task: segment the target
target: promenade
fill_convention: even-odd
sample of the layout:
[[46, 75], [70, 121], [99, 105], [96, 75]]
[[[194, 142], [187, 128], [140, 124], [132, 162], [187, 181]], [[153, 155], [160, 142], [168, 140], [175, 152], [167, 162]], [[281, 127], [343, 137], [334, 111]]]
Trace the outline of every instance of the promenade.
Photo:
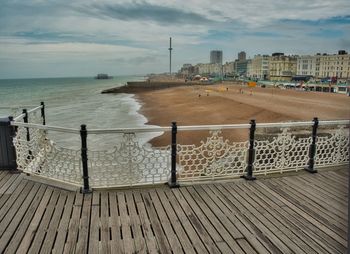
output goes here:
[[225, 182], [187, 186], [171, 189], [167, 187], [96, 191], [91, 194], [83, 194], [60, 189], [26, 179], [24, 174], [12, 174], [7, 171], [0, 171], [0, 253], [229, 253], [346, 253], [347, 248], [348, 202], [348, 165], [320, 170], [316, 175], [303, 172], [266, 178], [262, 176], [255, 181], [235, 180]]

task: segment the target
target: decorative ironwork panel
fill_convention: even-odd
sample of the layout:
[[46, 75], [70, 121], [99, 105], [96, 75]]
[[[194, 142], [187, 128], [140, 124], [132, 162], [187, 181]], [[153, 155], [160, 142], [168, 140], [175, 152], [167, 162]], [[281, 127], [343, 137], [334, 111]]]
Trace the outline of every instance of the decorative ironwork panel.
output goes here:
[[340, 164], [344, 163], [349, 162], [349, 128], [340, 127], [341, 128], [330, 131], [324, 136], [318, 136], [316, 143], [316, 149], [315, 166], [323, 166]]
[[290, 128], [282, 128], [282, 133], [279, 134], [270, 139], [259, 140], [255, 141], [255, 151], [254, 174], [266, 174], [270, 172], [283, 172], [284, 170], [293, 169], [297, 170], [301, 169], [307, 165], [308, 161], [309, 148], [312, 140], [311, 137], [303, 138], [298, 138], [290, 132]]
[[28, 121], [29, 123], [38, 124], [42, 124], [43, 122], [43, 120], [41, 114], [41, 109], [37, 109], [39, 110], [36, 110], [32, 112], [28, 113]]
[[180, 169], [178, 174], [179, 176], [179, 180], [188, 180], [200, 178], [212, 178], [239, 176], [243, 175], [247, 164], [246, 161], [248, 142], [231, 142], [221, 136], [221, 130], [209, 131], [210, 135], [205, 142], [203, 140], [199, 146], [193, 145], [183, 145], [179, 144], [177, 147], [178, 157], [179, 161], [178, 161]]
[[79, 150], [68, 149], [59, 147], [52, 141], [47, 138], [47, 133], [43, 130], [30, 128], [30, 141], [27, 141], [27, 127], [18, 127], [17, 134], [14, 140], [14, 144], [16, 149], [17, 163], [19, 169], [27, 173], [38, 175], [76, 184], [81, 184], [82, 182], [81, 156]]
[[92, 187], [125, 186], [152, 183], [163, 183], [168, 181], [170, 174], [170, 146], [158, 148], [153, 148], [146, 144], [141, 144], [137, 139], [135, 133], [125, 133], [120, 144], [111, 151], [88, 151], [88, 155], [90, 179], [90, 183]]

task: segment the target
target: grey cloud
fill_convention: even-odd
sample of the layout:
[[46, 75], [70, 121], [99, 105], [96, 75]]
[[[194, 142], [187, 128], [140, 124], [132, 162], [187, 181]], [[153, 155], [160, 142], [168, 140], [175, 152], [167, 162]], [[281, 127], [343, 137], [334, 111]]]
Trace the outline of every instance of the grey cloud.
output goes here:
[[148, 3], [142, 2], [144, 3], [122, 4], [94, 4], [83, 7], [75, 8], [79, 12], [91, 15], [92, 14], [101, 18], [110, 18], [129, 21], [132, 20], [153, 21], [162, 25], [167, 24], [204, 24], [214, 22], [203, 15], [193, 12], [159, 5], [155, 5]]

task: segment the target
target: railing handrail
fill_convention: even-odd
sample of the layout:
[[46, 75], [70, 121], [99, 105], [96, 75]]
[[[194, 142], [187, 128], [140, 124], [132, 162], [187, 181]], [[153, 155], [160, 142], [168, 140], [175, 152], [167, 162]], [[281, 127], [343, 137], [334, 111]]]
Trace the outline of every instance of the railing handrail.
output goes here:
[[53, 131], [70, 133], [79, 134], [80, 132], [80, 130], [79, 129], [69, 128], [54, 126], [45, 125], [29, 123], [25, 123], [12, 121], [11, 124], [13, 126], [23, 127], [34, 128], [44, 130], [49, 130]]
[[[171, 131], [171, 127], [163, 127], [149, 127], [127, 128], [96, 129], [88, 129], [88, 134], [105, 134], [128, 133], [153, 132], [166, 132]], [[226, 124], [224, 125], [197, 125], [179, 126], [177, 127], [178, 131], [187, 131], [210, 130], [237, 129], [248, 129], [250, 126], [250, 124]], [[24, 114], [22, 114], [15, 118], [11, 125], [25, 127], [62, 132], [74, 133], [79, 134], [79, 129], [45, 125], [28, 123], [17, 122], [17, 120], [23, 118]], [[314, 122], [310, 121], [305, 121], [303, 122], [295, 122], [273, 123], [257, 123], [255, 127], [259, 128], [293, 127], [308, 126], [312, 126]], [[319, 121], [319, 125], [343, 125], [350, 124], [350, 120], [327, 120], [323, 121]], [[37, 111], [42, 106], [35, 108]], [[33, 109], [31, 112], [35, 111]]]
[[30, 108], [34, 108], [38, 106], [36, 105], [17, 105], [13, 106], [0, 106], [0, 109], [17, 109]]
[[27, 111], [28, 114], [32, 113], [42, 108], [43, 106], [44, 105], [39, 105], [41, 106], [38, 106]]
[[125, 133], [129, 133], [148, 132], [163, 132], [170, 131], [171, 129], [171, 127], [140, 127], [138, 128], [122, 128], [104, 129], [90, 129], [87, 131], [89, 135], [90, 134], [106, 134]]

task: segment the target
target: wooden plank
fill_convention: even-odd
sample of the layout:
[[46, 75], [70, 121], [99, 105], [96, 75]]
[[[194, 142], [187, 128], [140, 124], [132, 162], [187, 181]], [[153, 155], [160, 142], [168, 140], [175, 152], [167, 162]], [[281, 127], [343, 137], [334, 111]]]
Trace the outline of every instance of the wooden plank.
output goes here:
[[135, 204], [137, 211], [138, 209], [138, 214], [143, 232], [148, 252], [152, 254], [158, 253], [158, 249], [156, 239], [152, 231], [151, 224], [147, 214], [146, 209], [139, 191], [134, 191], [133, 193], [135, 200]]
[[147, 253], [147, 249], [144, 237], [141, 228], [141, 222], [136, 210], [134, 198], [133, 194], [130, 190], [125, 193], [126, 195], [126, 199], [128, 207], [131, 224], [131, 226], [134, 238], [135, 248], [135, 252], [138, 253]]
[[[185, 251], [184, 250], [180, 243], [181, 239], [178, 238], [168, 218], [166, 213], [163, 208], [155, 191], [151, 190], [149, 193], [155, 208], [155, 210], [158, 215], [159, 220], [161, 225], [170, 245], [173, 252], [176, 253], [182, 253]], [[189, 250], [190, 254], [194, 252], [192, 245]]]
[[65, 247], [64, 248], [64, 253], [75, 253], [76, 246], [77, 242], [79, 227], [81, 212], [83, 204], [83, 194], [76, 192], [73, 210], [70, 221], [69, 226], [67, 238]]
[[131, 228], [130, 218], [128, 213], [127, 206], [125, 199], [125, 195], [124, 192], [117, 192], [117, 199], [119, 207], [120, 215], [120, 220], [122, 232], [122, 238], [124, 243], [124, 247], [125, 253], [134, 253], [135, 251], [134, 241], [133, 238]]
[[[312, 182], [310, 182], [306, 179], [302, 178], [298, 178], [298, 181], [308, 186], [310, 186], [326, 200], [333, 200], [342, 205], [345, 206], [347, 205], [347, 201], [345, 197], [341, 197], [341, 195], [332, 193], [329, 191], [328, 187], [318, 183]], [[345, 190], [344, 192], [346, 192]]]
[[68, 233], [68, 229], [71, 216], [73, 208], [73, 205], [75, 197], [75, 193], [73, 192], [69, 192], [66, 204], [65, 204], [63, 213], [57, 232], [57, 236], [52, 252], [54, 254], [63, 253], [66, 239]]
[[344, 252], [346, 248], [346, 241], [325, 226], [296, 206], [285, 198], [279, 195], [274, 191], [266, 185], [266, 181], [265, 180], [263, 185], [262, 181], [257, 181], [256, 184], [258, 185], [266, 191], [276, 198], [281, 200], [288, 208], [294, 211], [300, 216], [301, 216], [307, 221], [303, 223], [309, 223], [314, 226], [318, 228], [319, 230], [317, 234], [322, 235], [322, 239], [323, 238], [327, 239], [327, 242], [331, 244], [335, 247], [339, 249], [339, 251], [340, 251]]
[[290, 210], [285, 205], [279, 206], [278, 200], [264, 191], [255, 184], [251, 184], [247, 186], [257, 197], [259, 199], [263, 200], [271, 206], [276, 213], [282, 217], [282, 222], [286, 224], [290, 228], [296, 232], [298, 232], [299, 236], [304, 239], [307, 243], [309, 245], [318, 253], [331, 253], [337, 251], [333, 248], [329, 248], [324, 244], [324, 240], [321, 241], [321, 238], [310, 229], [314, 226], [310, 224], [305, 224], [305, 221], [300, 222], [300, 215], [297, 219], [293, 217], [293, 213], [289, 214]]
[[9, 187], [4, 193], [5, 195], [12, 194], [17, 187], [23, 179], [24, 179], [23, 174], [17, 174], [17, 177], [15, 181], [13, 182], [12, 183]]
[[111, 221], [110, 220], [111, 228], [111, 233], [112, 237], [111, 244], [111, 252], [114, 253], [118, 254], [120, 253], [124, 253], [124, 244], [122, 240], [121, 233], [121, 226], [120, 226], [118, 210], [117, 203], [116, 192], [109, 192], [109, 201], [110, 205]]
[[[205, 213], [201, 209], [192, 196], [188, 191], [188, 187], [184, 188], [181, 188], [180, 191], [187, 202], [190, 206], [194, 213], [197, 217], [200, 222], [214, 241], [217, 246], [223, 253], [227, 252], [227, 249], [231, 250], [228, 252], [233, 253], [233, 252], [227, 244], [227, 243], [222, 236], [217, 228], [217, 225], [214, 226], [207, 217]], [[226, 233], [224, 229], [225, 236], [227, 236], [227, 231]], [[221, 243], [220, 245], [217, 243]]]
[[[16, 213], [26, 198], [28, 194], [30, 192], [34, 185], [33, 183], [28, 183], [16, 200], [12, 199], [11, 206], [7, 206], [8, 201], [4, 206], [0, 211], [0, 216], [1, 220], [0, 225], [0, 237], [2, 236], [10, 222], [15, 217]], [[7, 208], [6, 210], [4, 209], [3, 208]], [[10, 200], [12, 197], [11, 195]]]
[[[343, 210], [346, 210], [346, 206], [342, 202], [338, 202], [338, 200], [333, 198], [329, 198], [325, 196], [321, 193], [321, 191], [318, 186], [307, 184], [309, 183], [302, 180], [304, 179], [291, 180], [286, 178], [284, 180], [294, 186], [294, 189], [305, 196], [309, 197], [310, 198], [326, 209], [332, 210], [332, 212], [333, 212], [341, 217], [344, 217], [347, 213]], [[301, 191], [304, 189], [306, 191]]]
[[222, 196], [217, 192], [217, 189], [213, 186], [215, 185], [206, 186], [208, 185], [204, 185], [200, 187], [204, 188], [203, 189], [207, 194], [214, 202], [222, 212], [223, 212], [238, 229], [251, 245], [261, 253], [268, 253], [273, 252], [273, 249], [269, 249], [264, 246], [260, 241], [263, 241], [259, 237], [249, 231], [245, 225], [238, 219], [237, 218], [237, 213], [233, 210], [232, 210], [227, 206], [226, 202], [219, 198]]
[[0, 180], [0, 195], [5, 194], [6, 191], [17, 178], [18, 178], [19, 174], [6, 174], [4, 178]]
[[67, 196], [67, 192], [62, 190], [60, 193], [60, 195], [54, 211], [53, 215], [50, 220], [49, 226], [47, 230], [46, 234], [42, 247], [40, 251], [41, 254], [51, 253], [53, 248], [56, 235], [57, 231], [63, 211], [65, 202], [66, 202]]
[[244, 251], [244, 252], [248, 254], [252, 254], [257, 253], [252, 247], [246, 239], [237, 239], [237, 242]]
[[38, 228], [41, 220], [46, 209], [48, 203], [50, 199], [53, 192], [53, 188], [49, 187], [47, 187], [43, 197], [36, 211], [33, 218], [30, 222], [29, 226], [22, 240], [20, 241], [19, 246], [17, 250], [17, 253], [27, 253], [33, 241], [33, 239]]
[[196, 187], [191, 187], [187, 188], [189, 192], [197, 203], [201, 208], [204, 213], [205, 213], [209, 220], [215, 227], [217, 229], [224, 240], [232, 250], [235, 253], [244, 253], [243, 251], [235, 240], [235, 239], [239, 239], [243, 238], [243, 236], [236, 226], [232, 224], [229, 220], [221, 211], [209, 197], [208, 199], [205, 192], [198, 186], [194, 186]]
[[108, 225], [109, 220], [109, 216], [108, 197], [108, 193], [104, 190], [101, 194], [101, 212], [100, 216], [101, 228], [101, 246], [100, 253], [111, 253], [110, 239], [109, 224]]
[[237, 189], [247, 201], [249, 199], [249, 203], [268, 220], [282, 232], [285, 234], [290, 242], [288, 245], [292, 249], [298, 254], [299, 250], [295, 250], [295, 245], [299, 247], [303, 252], [310, 253], [316, 253], [316, 251], [314, 250], [303, 241], [304, 239], [300, 238], [299, 232], [293, 231], [288, 222], [283, 219], [278, 213], [275, 213], [274, 209], [271, 207], [261, 199], [257, 198], [257, 195], [256, 195], [250, 191], [249, 186], [253, 184], [246, 184], [236, 185]]
[[261, 228], [262, 230], [269, 231], [268, 235], [272, 236], [273, 235], [280, 240], [283, 244], [282, 248], [285, 249], [284, 245], [289, 248], [288, 253], [291, 250], [296, 253], [304, 253], [305, 251], [295, 243], [298, 239], [290, 230], [280, 223], [279, 223], [268, 213], [261, 214], [260, 210], [261, 208], [254, 202], [250, 199], [244, 191], [238, 188], [238, 185], [231, 184], [226, 186], [230, 187], [232, 191], [231, 195], [233, 192], [235, 197], [239, 201], [246, 211], [248, 213], [256, 219], [261, 222], [262, 227]]
[[[178, 189], [173, 189], [172, 192], [175, 198], [172, 198], [170, 194], [168, 197], [172, 202], [179, 203], [179, 204], [183, 211], [183, 213], [188, 220], [196, 231], [198, 235], [210, 253], [218, 253], [219, 251], [218, 247], [217, 246], [202, 224], [200, 218], [197, 217], [196, 214], [191, 208], [189, 204]], [[182, 211], [179, 209], [175, 211], [179, 213]], [[179, 216], [179, 218], [183, 218], [183, 216]]]
[[30, 254], [35, 253], [39, 253], [45, 237], [46, 232], [50, 223], [50, 220], [54, 212], [55, 208], [60, 192], [59, 190], [55, 189], [54, 189], [53, 193], [49, 202], [46, 208], [46, 210], [38, 227], [32, 244], [28, 252], [26, 252]]
[[[342, 241], [341, 238], [346, 239], [346, 232], [340, 228], [335, 226], [329, 221], [318, 213], [314, 211], [308, 206], [303, 203], [305, 202], [301, 202], [296, 198], [285, 191], [281, 189], [278, 189], [278, 193], [281, 197], [282, 196], [296, 207], [310, 218], [313, 220], [317, 221], [322, 228], [327, 229], [327, 231], [331, 233], [331, 235], [335, 237], [335, 239], [340, 239], [338, 240]], [[265, 185], [270, 186], [268, 187], [273, 188], [273, 186], [270, 181], [265, 181]]]
[[92, 195], [90, 194], [84, 194], [83, 200], [83, 204], [81, 217], [79, 227], [79, 232], [76, 250], [77, 253], [87, 253], [88, 251], [89, 243], [88, 239], [89, 235], [90, 220], [91, 208]]
[[[2, 221], [4, 217], [8, 214], [8, 212], [11, 207], [15, 202], [18, 197], [24, 192], [28, 193], [30, 189], [33, 185], [33, 183], [29, 183], [26, 181], [22, 181], [20, 185], [14, 192], [12, 195], [3, 195], [0, 200], [0, 202], [2, 202], [3, 203], [0, 209], [0, 221]], [[22, 198], [24, 198], [23, 195]]]
[[[17, 177], [17, 178], [12, 184], [5, 192], [0, 198], [0, 210], [2, 210], [4, 205], [11, 196], [18, 195], [24, 187], [25, 185], [25, 183], [22, 183], [22, 177]], [[19, 189], [21, 190], [17, 190], [17, 189]], [[14, 192], [16, 190], [18, 191]]]
[[255, 235], [264, 246], [267, 249], [272, 253], [283, 253], [277, 247], [270, 239], [268, 235], [264, 234], [258, 227], [260, 224], [260, 222], [256, 223], [255, 222], [250, 220], [249, 216], [246, 216], [245, 213], [240, 210], [239, 207], [236, 207], [237, 204], [237, 200], [223, 187], [225, 185], [217, 184], [215, 186], [215, 189], [213, 185], [211, 188], [216, 194], [235, 215], [236, 218], [254, 235]]
[[100, 221], [99, 221], [100, 201], [100, 195], [101, 193], [96, 191], [91, 194], [92, 195], [91, 214], [91, 220], [89, 234], [89, 253], [98, 253], [99, 249], [99, 225]]
[[160, 253], [172, 253], [171, 248], [163, 230], [161, 224], [158, 219], [157, 214], [153, 205], [150, 197], [148, 193], [149, 192], [143, 192], [141, 193], [145, 206], [146, 210], [149, 216], [154, 234], [159, 248]]
[[[20, 208], [17, 212], [15, 217], [12, 220], [10, 224], [0, 240], [0, 253], [16, 253], [17, 248], [22, 238], [25, 233], [30, 222], [36, 210], [45, 191], [46, 187], [41, 185], [37, 193], [36, 189], [40, 185], [35, 185], [31, 191], [28, 195], [26, 199], [22, 204]], [[7, 248], [5, 252], [5, 248]]]
[[[280, 187], [284, 189], [305, 205], [307, 207], [327, 220], [331, 223], [338, 227], [342, 230], [346, 229], [347, 225], [346, 216], [342, 213], [338, 212], [338, 210], [333, 207], [329, 203], [326, 203], [326, 200], [322, 199], [318, 194], [313, 192], [313, 190], [307, 187], [301, 188], [304, 186], [297, 184], [299, 183], [292, 182], [287, 179], [282, 179], [280, 183], [281, 185]], [[347, 209], [343, 206], [343, 210]], [[328, 208], [332, 207], [332, 209]]]
[[175, 212], [182, 209], [177, 203], [171, 203], [166, 194], [173, 196], [170, 190], [160, 189], [156, 190], [160, 200], [164, 207], [165, 211], [168, 216], [179, 239], [186, 253], [190, 253], [196, 251], [192, 248], [195, 248], [197, 253], [208, 253], [203, 244], [199, 238], [197, 234], [184, 214], [181, 217]]

